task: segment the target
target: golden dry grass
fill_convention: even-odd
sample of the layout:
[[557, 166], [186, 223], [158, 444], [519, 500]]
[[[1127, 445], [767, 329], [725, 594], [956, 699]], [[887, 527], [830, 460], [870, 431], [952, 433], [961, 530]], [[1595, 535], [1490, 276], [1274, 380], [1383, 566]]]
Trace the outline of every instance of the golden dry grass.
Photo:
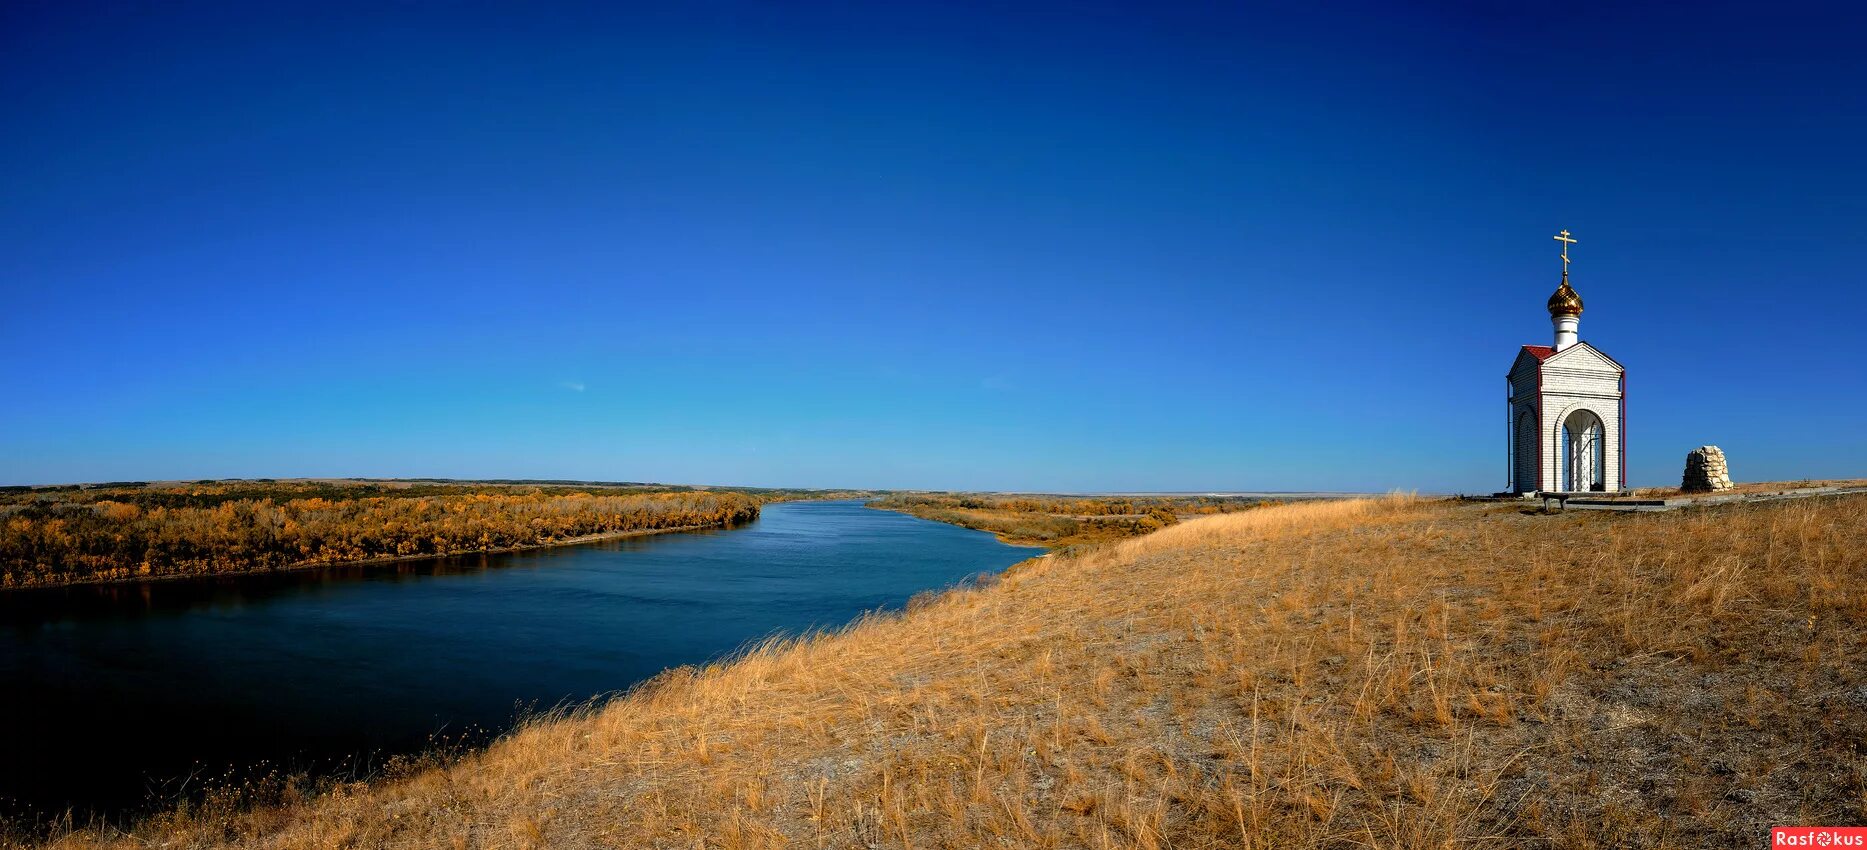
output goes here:
[[[1867, 486], [1867, 479], [1807, 479], [1793, 482], [1738, 482], [1730, 489], [1714, 495], [1779, 493], [1800, 489], [1822, 487], [1852, 487]], [[1671, 498], [1683, 496], [1708, 495], [1700, 493], [1686, 493], [1677, 486], [1667, 487], [1641, 488], [1633, 492], [1633, 498]]]
[[1853, 496], [1674, 513], [1530, 515], [1517, 508], [1393, 499], [1306, 503], [1197, 520], [1083, 554], [1027, 562], [993, 586], [955, 591], [899, 617], [873, 617], [834, 635], [768, 644], [732, 663], [668, 674], [632, 695], [573, 716], [537, 724], [454, 766], [288, 805], [157, 819], [127, 835], [71, 834], [58, 847], [942, 848], [1667, 847], [1764, 846], [1769, 824], [1867, 820], [1867, 688], [1861, 675], [1867, 656], [1867, 497]]

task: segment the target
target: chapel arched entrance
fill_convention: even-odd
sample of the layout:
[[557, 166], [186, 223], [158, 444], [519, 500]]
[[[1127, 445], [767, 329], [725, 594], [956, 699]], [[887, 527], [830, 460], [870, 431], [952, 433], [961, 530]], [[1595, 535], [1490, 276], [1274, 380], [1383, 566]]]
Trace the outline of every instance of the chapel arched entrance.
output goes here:
[[1568, 414], [1562, 422], [1558, 441], [1561, 451], [1561, 489], [1572, 492], [1587, 491], [1601, 491], [1606, 489], [1606, 436], [1602, 420], [1593, 412], [1586, 409], [1578, 409]]

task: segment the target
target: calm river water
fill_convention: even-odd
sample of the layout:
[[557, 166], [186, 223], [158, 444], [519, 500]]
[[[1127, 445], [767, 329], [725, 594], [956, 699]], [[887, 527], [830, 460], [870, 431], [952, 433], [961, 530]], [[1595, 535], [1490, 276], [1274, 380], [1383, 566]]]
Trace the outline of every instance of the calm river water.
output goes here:
[[899, 606], [918, 590], [949, 586], [977, 572], [1000, 570], [1038, 551], [1001, 544], [989, 535], [844, 502], [770, 504], [756, 523], [730, 530], [662, 535], [524, 552], [259, 576], [0, 594], [0, 811], [125, 811], [199, 788], [231, 770], [348, 771], [388, 754], [423, 750], [435, 736], [475, 740], [508, 727], [520, 714], [623, 689], [667, 667], [706, 661], [770, 634], [843, 624], [868, 609]]

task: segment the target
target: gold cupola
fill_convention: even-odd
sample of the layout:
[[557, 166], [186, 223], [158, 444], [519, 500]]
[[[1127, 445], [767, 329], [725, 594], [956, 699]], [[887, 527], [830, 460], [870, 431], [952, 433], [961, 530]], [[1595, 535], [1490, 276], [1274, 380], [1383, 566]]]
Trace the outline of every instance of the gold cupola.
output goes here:
[[1550, 297], [1546, 305], [1552, 318], [1560, 316], [1579, 316], [1583, 310], [1583, 302], [1578, 293], [1569, 285], [1565, 268], [1559, 287]]

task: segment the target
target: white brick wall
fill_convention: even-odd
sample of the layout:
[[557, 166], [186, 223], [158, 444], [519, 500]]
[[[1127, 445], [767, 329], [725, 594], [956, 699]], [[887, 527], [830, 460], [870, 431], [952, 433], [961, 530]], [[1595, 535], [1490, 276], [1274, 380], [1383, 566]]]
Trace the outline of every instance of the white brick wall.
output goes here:
[[1604, 477], [1608, 491], [1620, 489], [1620, 444], [1619, 399], [1604, 400], [1598, 397], [1546, 392], [1542, 420], [1543, 478], [1545, 490], [1562, 488], [1564, 440], [1560, 423], [1576, 410], [1586, 409], [1594, 413], [1603, 422], [1604, 458]]
[[1513, 485], [1518, 492], [1529, 492], [1537, 489], [1537, 446], [1540, 429], [1534, 401], [1527, 401], [1513, 406], [1515, 429], [1514, 436]]

